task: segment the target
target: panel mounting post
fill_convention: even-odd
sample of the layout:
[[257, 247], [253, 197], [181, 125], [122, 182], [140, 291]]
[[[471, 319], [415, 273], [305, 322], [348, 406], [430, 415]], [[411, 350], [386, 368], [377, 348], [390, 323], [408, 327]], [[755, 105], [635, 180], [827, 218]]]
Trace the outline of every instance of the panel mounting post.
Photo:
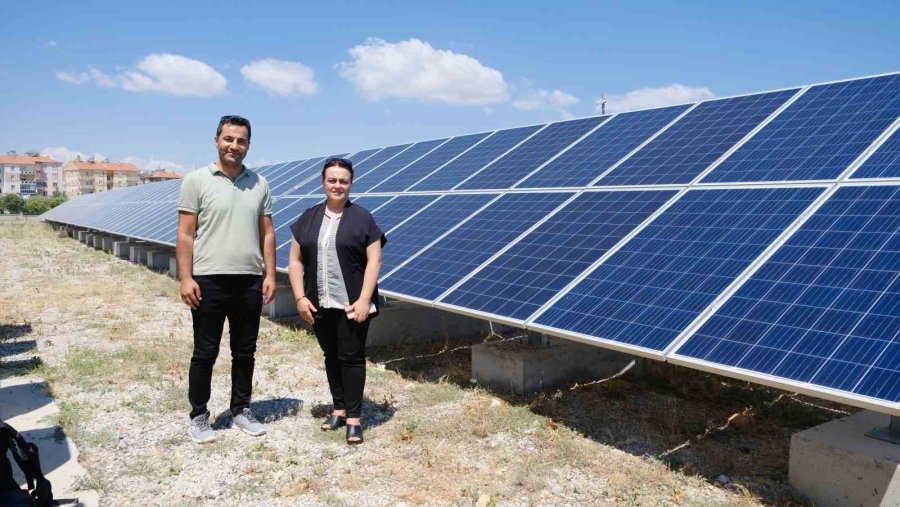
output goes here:
[[896, 416], [892, 415], [888, 426], [876, 428], [871, 431], [866, 433], [866, 436], [900, 445], [900, 416]]

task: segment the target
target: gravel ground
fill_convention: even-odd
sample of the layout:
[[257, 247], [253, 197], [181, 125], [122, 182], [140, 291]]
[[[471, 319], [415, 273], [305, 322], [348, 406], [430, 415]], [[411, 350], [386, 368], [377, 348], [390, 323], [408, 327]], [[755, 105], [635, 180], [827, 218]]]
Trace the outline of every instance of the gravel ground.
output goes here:
[[[0, 325], [30, 325], [29, 333], [15, 341], [35, 340], [43, 365], [36, 370], [48, 380], [62, 411], [59, 423], [80, 448], [82, 463], [90, 472], [84, 486], [99, 488], [103, 505], [479, 505], [759, 505], [762, 501], [744, 488], [723, 485], [621, 445], [608, 445], [575, 422], [570, 426], [534, 409], [482, 390], [445, 381], [424, 382], [370, 362], [363, 416], [367, 427], [363, 446], [346, 446], [341, 432], [325, 433], [317, 428], [329, 398], [321, 354], [312, 338], [303, 331], [263, 321], [255, 370], [253, 410], [270, 425], [268, 435], [254, 438], [230, 427], [225, 415], [230, 391], [230, 353], [225, 339], [215, 371], [210, 406], [215, 417], [216, 443], [197, 446], [187, 436], [186, 378], [191, 346], [190, 313], [177, 297], [176, 281], [58, 236], [47, 225], [0, 225]], [[0, 348], [22, 346], [0, 336]]]

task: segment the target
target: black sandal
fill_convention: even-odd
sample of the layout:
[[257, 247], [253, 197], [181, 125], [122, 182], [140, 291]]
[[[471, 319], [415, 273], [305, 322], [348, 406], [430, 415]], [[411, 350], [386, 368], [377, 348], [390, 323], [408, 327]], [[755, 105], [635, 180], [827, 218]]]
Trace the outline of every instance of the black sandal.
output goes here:
[[326, 418], [321, 427], [321, 431], [332, 431], [338, 429], [346, 424], [346, 416], [335, 415], [331, 415]]
[[[363, 443], [363, 433], [361, 425], [353, 425], [347, 424], [346, 437], [347, 444], [351, 445], [355, 445]], [[351, 438], [358, 438], [358, 440], [351, 440]]]

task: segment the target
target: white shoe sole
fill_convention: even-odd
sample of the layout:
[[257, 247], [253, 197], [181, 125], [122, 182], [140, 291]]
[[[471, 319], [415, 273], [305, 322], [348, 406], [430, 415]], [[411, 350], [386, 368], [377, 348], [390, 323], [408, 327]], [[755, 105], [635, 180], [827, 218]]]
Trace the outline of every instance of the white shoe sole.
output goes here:
[[256, 432], [252, 432], [242, 427], [235, 425], [233, 425], [233, 427], [240, 430], [249, 435], [254, 436], [261, 436], [266, 434], [268, 430], [264, 429], [263, 430]]
[[193, 442], [202, 444], [205, 443], [210, 443], [215, 442], [216, 438], [214, 435], [205, 439], [200, 438], [196, 437], [192, 434], [189, 433], [190, 436]]

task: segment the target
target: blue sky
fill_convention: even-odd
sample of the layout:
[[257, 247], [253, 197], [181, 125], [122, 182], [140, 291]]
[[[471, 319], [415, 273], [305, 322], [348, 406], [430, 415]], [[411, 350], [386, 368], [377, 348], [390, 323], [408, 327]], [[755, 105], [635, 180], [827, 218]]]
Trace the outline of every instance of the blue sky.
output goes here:
[[212, 162], [215, 121], [224, 113], [248, 116], [254, 127], [249, 164], [260, 164], [597, 114], [596, 99], [605, 92], [611, 110], [643, 108], [900, 70], [900, 5], [896, 2], [598, 2], [522, 2], [334, 2], [303, 5], [299, 2], [5, 2], [0, 11], [3, 113], [3, 150], [38, 150], [65, 160], [79, 153], [132, 161], [144, 169], [167, 167], [183, 171]]

